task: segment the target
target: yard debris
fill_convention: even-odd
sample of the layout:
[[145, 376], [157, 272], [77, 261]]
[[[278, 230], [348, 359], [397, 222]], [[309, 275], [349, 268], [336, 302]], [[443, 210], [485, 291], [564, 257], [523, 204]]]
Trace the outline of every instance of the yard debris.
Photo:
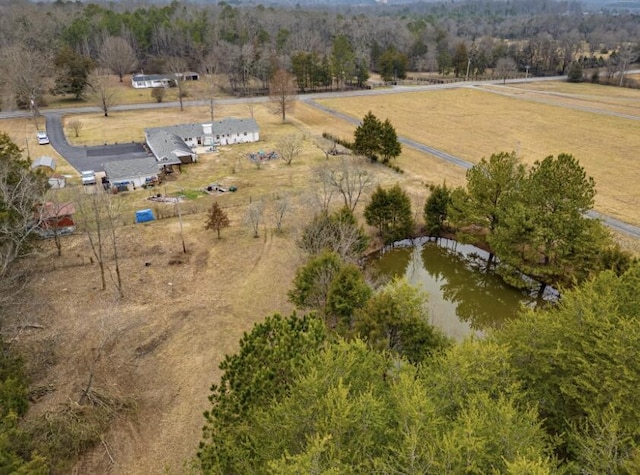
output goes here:
[[233, 192], [237, 191], [237, 187], [236, 186], [224, 187], [216, 183], [212, 183], [203, 188], [202, 191], [208, 194], [219, 194], [224, 193], [229, 191]]
[[261, 150], [256, 153], [249, 153], [248, 156], [249, 160], [253, 162], [262, 162], [279, 158], [278, 152], [274, 151], [265, 152]]
[[172, 203], [176, 203], [181, 202], [185, 199], [181, 196], [171, 196], [163, 195], [158, 193], [147, 198], [148, 200], [156, 202]]

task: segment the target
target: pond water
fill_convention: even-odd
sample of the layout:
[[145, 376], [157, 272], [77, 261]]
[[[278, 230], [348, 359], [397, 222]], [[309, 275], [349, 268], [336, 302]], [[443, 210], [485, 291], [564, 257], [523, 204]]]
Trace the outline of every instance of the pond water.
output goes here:
[[485, 272], [487, 253], [479, 248], [445, 239], [432, 240], [422, 238], [411, 241], [402, 241], [380, 253], [377, 257], [370, 260], [369, 264], [384, 277], [396, 277], [405, 276], [409, 282], [420, 287], [429, 294], [428, 304], [433, 325], [441, 329], [449, 336], [459, 340], [469, 335], [482, 335], [484, 330], [499, 327], [505, 320], [514, 316], [522, 305], [532, 306], [536, 304], [535, 292], [521, 291], [504, 283], [499, 276]]

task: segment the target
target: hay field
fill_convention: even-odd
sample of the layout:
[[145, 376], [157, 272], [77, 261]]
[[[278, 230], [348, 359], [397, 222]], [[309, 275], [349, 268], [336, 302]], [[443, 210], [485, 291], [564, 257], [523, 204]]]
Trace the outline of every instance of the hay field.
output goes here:
[[[540, 104], [518, 96], [510, 97], [479, 90], [466, 88], [427, 92], [320, 100], [321, 104], [359, 118], [370, 110], [381, 119], [389, 118], [399, 134], [442, 150], [473, 163], [498, 151], [515, 151], [527, 163], [564, 152], [573, 154], [597, 182], [596, 210], [634, 224], [640, 224], [640, 191], [636, 185], [640, 180], [640, 171], [633, 153], [640, 148], [640, 121], [563, 107], [563, 99], [558, 99], [558, 105]], [[411, 166], [411, 173], [429, 173], [427, 164], [416, 163]], [[635, 101], [640, 97], [640, 91], [625, 90], [623, 94]], [[585, 84], [585, 95], [594, 87]], [[640, 118], [640, 105], [634, 109]]]

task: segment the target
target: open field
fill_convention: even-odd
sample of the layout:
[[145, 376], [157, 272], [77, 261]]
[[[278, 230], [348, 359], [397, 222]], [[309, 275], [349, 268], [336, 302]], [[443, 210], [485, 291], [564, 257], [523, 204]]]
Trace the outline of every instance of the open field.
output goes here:
[[565, 82], [546, 81], [523, 83], [504, 86], [490, 85], [480, 87], [485, 90], [511, 95], [521, 100], [534, 101], [547, 101], [556, 105], [587, 108], [620, 113], [640, 117], [640, 91], [632, 89], [582, 83], [578, 84]]
[[[357, 98], [330, 99], [318, 101], [324, 105], [356, 117], [362, 117], [370, 110], [381, 119], [389, 118], [396, 128], [398, 134], [429, 145], [474, 163], [498, 151], [515, 151], [527, 163], [564, 152], [573, 154], [597, 182], [596, 210], [634, 224], [640, 224], [640, 191], [636, 185], [640, 180], [640, 171], [633, 157], [640, 144], [640, 121], [576, 110], [566, 107], [550, 105], [469, 89], [449, 90]], [[636, 101], [640, 98], [640, 91], [625, 90], [624, 94], [634, 93], [630, 97]], [[417, 164], [410, 171], [427, 173], [428, 168]], [[640, 103], [636, 103], [636, 115], [640, 118]], [[586, 85], [586, 95], [594, 86]]]
[[[117, 194], [125, 226], [118, 230], [125, 298], [118, 299], [109, 276], [107, 291], [100, 291], [99, 273], [84, 235], [64, 237], [62, 257], [56, 257], [53, 242], [44, 242], [43, 254], [26, 263], [36, 271], [13, 323], [38, 323], [44, 328], [23, 329], [16, 342], [32, 358], [31, 371], [35, 386], [53, 385], [55, 389], [32, 407], [31, 416], [78, 399], [92, 370], [95, 388], [111, 396], [134, 399], [134, 412], [118, 417], [103, 441], [74, 467], [73, 473], [111, 473], [116, 474], [183, 473], [183, 462], [195, 455], [210, 387], [219, 378], [218, 364], [225, 354], [236, 351], [243, 332], [272, 312], [288, 313], [293, 309], [285, 297], [296, 269], [304, 260], [294, 243], [299, 231], [314, 213], [313, 168], [326, 164], [320, 136], [324, 130], [345, 138], [352, 136], [354, 126], [299, 103], [284, 125], [261, 105], [253, 112], [262, 129], [260, 143], [222, 147], [218, 153], [203, 154], [198, 164], [186, 166], [159, 188]], [[389, 117], [401, 134], [475, 161], [496, 151], [516, 149], [528, 162], [567, 150], [581, 159], [591, 174], [609, 172], [613, 177], [597, 184], [606, 201], [598, 201], [601, 212], [603, 204], [634, 203], [638, 209], [639, 194], [631, 185], [640, 178], [629, 157], [638, 144], [640, 134], [621, 119], [597, 116], [472, 90], [406, 94], [322, 102], [360, 117], [370, 109], [381, 118]], [[122, 112], [105, 119], [99, 113], [80, 116], [85, 125], [80, 138], [90, 143], [141, 140], [143, 127], [206, 120], [209, 109], [199, 108]], [[365, 165], [381, 184], [401, 183], [409, 193], [418, 217], [421, 213], [429, 183], [464, 184], [464, 170], [438, 159], [406, 148], [397, 163], [406, 173], [398, 174], [378, 164]], [[172, 214], [174, 205], [150, 203], [146, 198], [156, 192], [177, 193], [183, 189], [196, 198], [181, 204], [187, 254], [182, 253], [178, 218], [171, 218], [141, 225], [132, 225], [135, 209], [152, 208], [159, 214]], [[246, 153], [273, 149], [279, 137], [299, 133], [305, 137], [302, 155], [289, 167], [282, 161], [267, 162], [259, 168], [247, 160]], [[232, 224], [218, 241], [214, 232], [204, 230], [204, 212], [216, 199], [229, 215]], [[259, 238], [254, 238], [243, 221], [248, 204], [260, 199], [266, 204]], [[280, 234], [275, 231], [273, 200], [286, 195], [293, 205]], [[23, 119], [0, 122], [15, 140], [35, 139], [35, 129], [27, 131], [30, 123]], [[205, 184], [237, 185], [239, 191], [215, 196], [197, 193]], [[217, 107], [216, 116], [248, 117], [247, 106]], [[585, 161], [590, 147], [608, 158], [601, 163]], [[638, 243], [621, 237], [624, 246], [640, 253]], [[622, 218], [632, 222], [638, 210], [631, 205]], [[78, 186], [60, 192], [63, 198], [85, 188]], [[584, 133], [573, 130], [580, 119]], [[51, 355], [44, 354], [43, 348], [51, 348]]]

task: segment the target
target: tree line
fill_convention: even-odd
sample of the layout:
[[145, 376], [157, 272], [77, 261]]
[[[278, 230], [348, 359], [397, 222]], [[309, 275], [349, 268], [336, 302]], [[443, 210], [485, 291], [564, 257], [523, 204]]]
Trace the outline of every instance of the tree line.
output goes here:
[[[490, 69], [512, 74], [516, 71], [534, 75], [566, 73], [572, 63], [579, 61], [583, 67], [603, 67], [609, 77], [626, 69], [638, 56], [638, 43], [632, 41], [635, 23], [632, 15], [624, 12], [584, 12], [576, 2], [534, 2], [541, 10], [532, 9], [528, 2], [511, 2], [507, 5], [485, 2], [414, 4], [381, 8], [368, 7], [298, 8], [233, 5], [225, 2], [209, 5], [173, 2], [169, 4], [140, 7], [135, 3], [121, 3], [111, 5], [58, 2], [36, 5], [23, 0], [0, 5], [0, 70], [5, 87], [5, 107], [14, 104], [27, 108], [46, 91], [82, 95], [90, 69], [97, 65], [121, 76], [132, 72], [161, 73], [172, 72], [176, 57], [181, 59], [180, 69], [227, 75], [226, 87], [238, 94], [264, 93], [274, 72], [282, 68], [295, 75], [299, 91], [363, 86], [369, 71], [379, 72], [386, 81], [405, 78], [408, 71], [427, 71], [459, 77], [475, 77]], [[56, 77], [56, 84], [20, 85], [20, 81], [37, 82], [37, 77]]]

